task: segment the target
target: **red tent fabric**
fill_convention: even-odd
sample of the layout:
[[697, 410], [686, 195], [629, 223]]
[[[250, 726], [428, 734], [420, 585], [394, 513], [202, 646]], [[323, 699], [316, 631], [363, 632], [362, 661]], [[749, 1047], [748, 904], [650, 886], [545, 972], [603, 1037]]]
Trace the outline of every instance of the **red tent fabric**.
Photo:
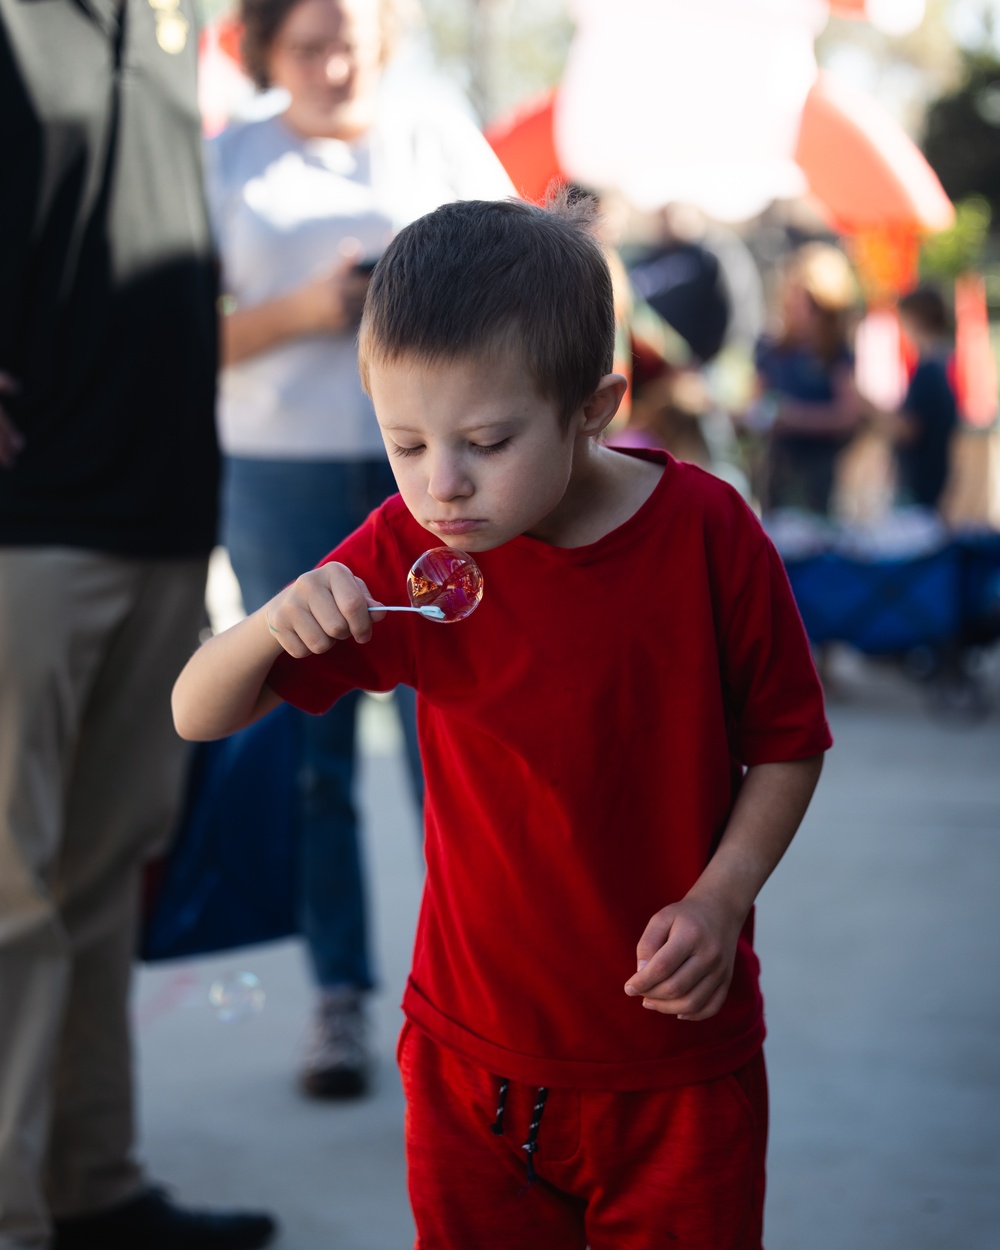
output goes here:
[[[946, 228], [953, 221], [953, 208], [938, 179], [912, 140], [876, 100], [822, 72], [808, 97], [803, 115], [796, 157], [814, 195], [836, 228], [848, 234], [875, 229], [906, 230], [921, 234]], [[551, 180], [563, 176], [553, 138], [553, 117], [557, 92], [551, 92], [527, 102], [489, 127], [485, 134], [522, 195], [528, 200], [541, 201]]]
[[529, 99], [485, 129], [485, 136], [503, 165], [519, 194], [526, 200], [537, 203], [543, 201], [551, 180], [564, 180], [554, 145], [553, 118], [556, 94], [554, 90]]

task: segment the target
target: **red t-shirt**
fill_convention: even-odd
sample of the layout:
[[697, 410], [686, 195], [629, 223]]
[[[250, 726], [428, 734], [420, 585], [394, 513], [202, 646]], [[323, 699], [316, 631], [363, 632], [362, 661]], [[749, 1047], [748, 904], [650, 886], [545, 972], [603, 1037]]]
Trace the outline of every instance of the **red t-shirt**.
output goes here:
[[[694, 467], [645, 451], [666, 466], [654, 493], [628, 521], [595, 543], [567, 550], [524, 536], [476, 556], [484, 575], [484, 600], [467, 620], [444, 626], [410, 614], [388, 615], [367, 645], [339, 643], [323, 656], [278, 658], [268, 682], [284, 700], [318, 713], [353, 686], [382, 691], [403, 682], [415, 686], [426, 783], [426, 881], [404, 1009], [415, 1025], [497, 1075], [546, 1086], [630, 1090], [715, 1079], [745, 1063], [758, 1049], [765, 1033], [750, 919], [739, 942], [733, 985], [721, 1013], [706, 1022], [685, 1022], [646, 1010], [622, 988], [635, 969], [635, 946], [652, 914], [685, 894], [704, 868], [727, 822], [743, 766], [810, 757], [831, 746], [820, 685], [781, 561], [751, 512], [732, 488]], [[327, 558], [342, 561], [385, 603], [404, 602], [406, 574], [420, 552], [439, 544], [393, 496]]]

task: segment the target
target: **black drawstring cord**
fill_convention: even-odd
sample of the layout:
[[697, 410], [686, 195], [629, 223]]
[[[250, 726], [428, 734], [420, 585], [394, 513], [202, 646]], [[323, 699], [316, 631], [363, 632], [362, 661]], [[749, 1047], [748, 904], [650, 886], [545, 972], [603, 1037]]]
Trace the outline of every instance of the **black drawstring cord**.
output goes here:
[[498, 1094], [498, 1103], [495, 1122], [491, 1126], [492, 1132], [496, 1135], [502, 1135], [503, 1131], [503, 1120], [505, 1104], [509, 1088], [509, 1080], [501, 1078]]
[[[527, 1140], [522, 1147], [526, 1154], [527, 1187], [536, 1182], [538, 1178], [534, 1164], [534, 1155], [538, 1150], [537, 1139], [549, 1091], [547, 1087], [538, 1087]], [[491, 1131], [496, 1135], [502, 1135], [505, 1106], [510, 1084], [507, 1078], [498, 1078], [499, 1083], [497, 1111], [495, 1120], [491, 1126]]]
[[539, 1087], [537, 1093], [527, 1140], [521, 1148], [527, 1153], [526, 1169], [528, 1186], [537, 1180], [533, 1157], [538, 1149], [537, 1138], [549, 1090], [545, 1087]]

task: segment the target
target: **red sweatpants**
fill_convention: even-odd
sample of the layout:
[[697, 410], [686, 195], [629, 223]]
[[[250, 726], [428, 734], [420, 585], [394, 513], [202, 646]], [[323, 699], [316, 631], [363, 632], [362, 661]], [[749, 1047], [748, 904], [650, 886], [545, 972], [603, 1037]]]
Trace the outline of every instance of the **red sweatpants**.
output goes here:
[[417, 1229], [416, 1250], [668, 1250], [761, 1250], [767, 1123], [767, 1085], [762, 1053], [734, 1074], [707, 1083], [641, 1092], [549, 1091], [537, 1132], [534, 1160], [538, 1181], [528, 1185], [524, 1149], [539, 1092], [533, 1087], [510, 1081], [499, 1133], [494, 1133], [501, 1080], [440, 1045], [409, 1023], [400, 1038], [399, 1059], [407, 1105], [406, 1134], [409, 1191]]

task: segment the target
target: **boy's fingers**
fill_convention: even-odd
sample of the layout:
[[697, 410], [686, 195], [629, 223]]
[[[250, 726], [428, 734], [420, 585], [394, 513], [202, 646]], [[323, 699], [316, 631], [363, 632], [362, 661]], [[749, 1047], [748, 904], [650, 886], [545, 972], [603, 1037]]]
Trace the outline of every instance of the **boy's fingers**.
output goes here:
[[349, 627], [338, 614], [336, 619], [329, 618], [325, 620], [320, 620], [316, 611], [304, 615], [296, 624], [294, 632], [311, 654], [324, 654], [338, 641], [346, 640], [350, 635]]
[[294, 658], [299, 659], [305, 658], [312, 653], [309, 647], [294, 633], [290, 631], [281, 631], [277, 637], [280, 644], [285, 651]]
[[648, 963], [660, 950], [668, 940], [675, 917], [675, 911], [673, 907], [668, 907], [662, 909], [651, 918], [636, 946], [637, 962], [641, 964]]
[[361, 578], [357, 578], [358, 583], [364, 592], [369, 608], [369, 613], [372, 621], [377, 623], [385, 618], [386, 613], [378, 610], [382, 605], [374, 598], [366, 584]]
[[[676, 924], [672, 924], [665, 940], [626, 983], [625, 992], [631, 996], [640, 996], [673, 975], [694, 953], [696, 946], [694, 935], [683, 932]], [[638, 949], [648, 949], [644, 938]], [[640, 953], [639, 962], [643, 963], [643, 957]]]
[[[370, 640], [372, 629], [372, 621], [368, 603], [369, 597], [365, 586], [345, 565], [332, 563], [323, 567], [329, 571], [329, 590], [333, 597], [337, 609], [348, 627], [348, 634], [361, 644]], [[333, 637], [341, 637], [336, 632]]]
[[704, 1006], [699, 1010], [693, 1013], [687, 1012], [679, 1013], [678, 1017], [684, 1020], [697, 1021], [708, 1019], [716, 1015], [722, 1008], [728, 995], [730, 981], [725, 981], [712, 995]]
[[643, 991], [644, 997], [673, 1002], [688, 996], [713, 972], [707, 961], [695, 954], [689, 958], [669, 976], [653, 984]]
[[727, 995], [730, 978], [712, 974], [699, 978], [686, 993], [675, 995], [667, 995], [655, 990], [643, 998], [643, 1007], [687, 1020], [707, 1019], [720, 1009]]
[[326, 587], [322, 587], [312, 594], [304, 611], [304, 627], [300, 631], [307, 640], [311, 640], [312, 634], [311, 625], [326, 637], [328, 641], [344, 641], [351, 637], [350, 625], [341, 611], [337, 600], [331, 590]]
[[275, 622], [274, 616], [275, 608], [269, 603], [263, 610], [264, 618], [268, 629], [272, 636], [285, 651], [294, 658], [301, 659], [311, 654], [311, 649], [299, 636], [296, 630]]

